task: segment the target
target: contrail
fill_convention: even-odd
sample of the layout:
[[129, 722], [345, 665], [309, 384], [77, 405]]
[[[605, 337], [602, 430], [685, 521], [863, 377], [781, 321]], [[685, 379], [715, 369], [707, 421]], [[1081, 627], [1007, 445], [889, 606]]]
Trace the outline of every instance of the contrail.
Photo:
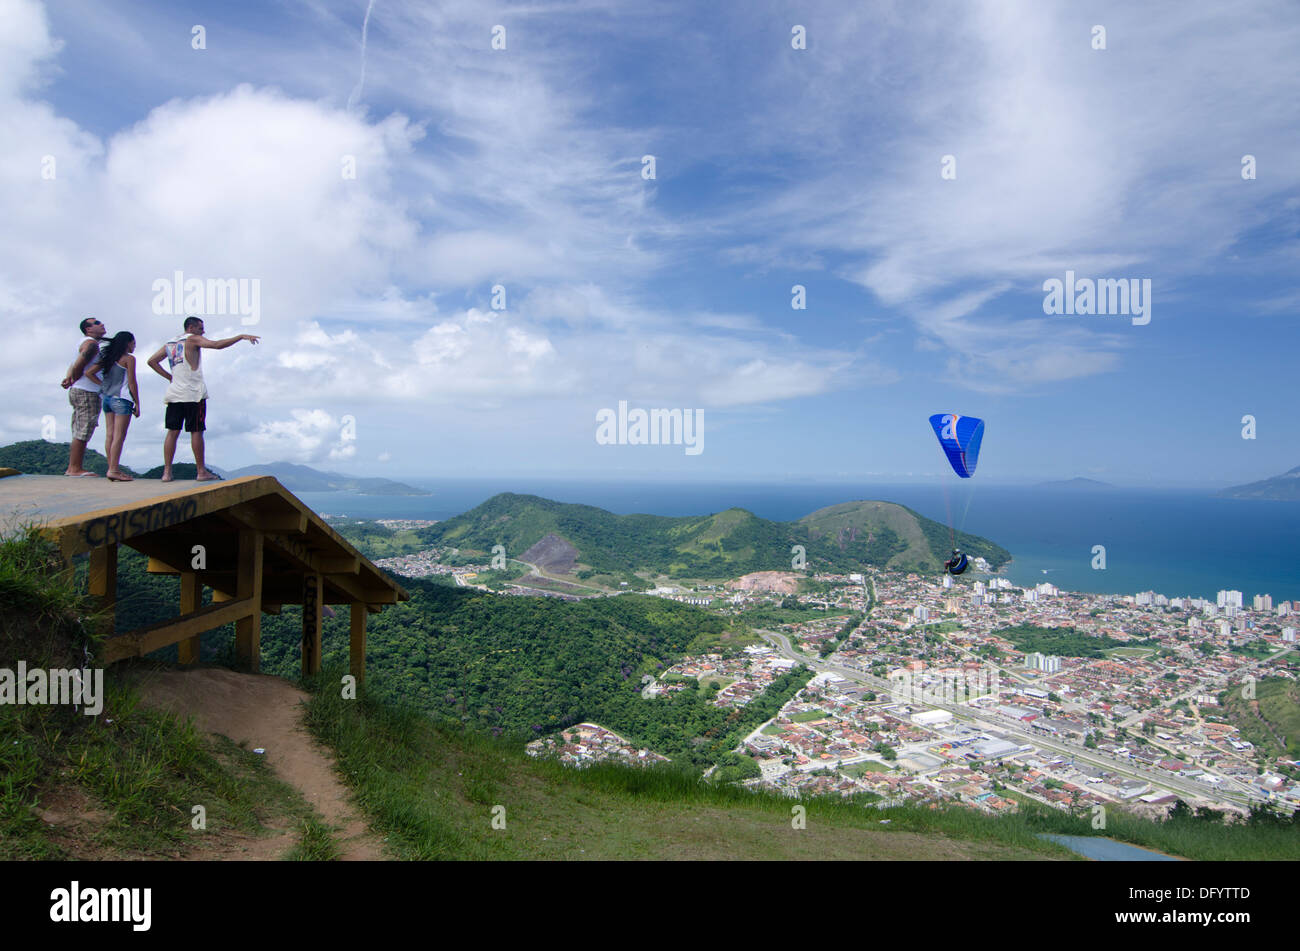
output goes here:
[[349, 97], [346, 108], [351, 111], [363, 88], [365, 77], [366, 51], [368, 24], [375, 0], [369, 0], [363, 22], [361, 49], [361, 70], [360, 77], [356, 86]]

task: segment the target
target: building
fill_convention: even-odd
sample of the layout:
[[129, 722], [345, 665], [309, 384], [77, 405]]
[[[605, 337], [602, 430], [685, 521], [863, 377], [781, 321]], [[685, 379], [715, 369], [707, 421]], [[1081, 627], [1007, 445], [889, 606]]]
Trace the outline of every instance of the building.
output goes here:
[[1061, 661], [1060, 657], [1054, 655], [1050, 656], [1044, 655], [1038, 652], [1034, 652], [1025, 656], [1025, 666], [1028, 668], [1042, 671], [1046, 673], [1054, 673], [1060, 670]]
[[1155, 594], [1154, 591], [1139, 592], [1135, 597], [1135, 603], [1139, 606], [1151, 606], [1153, 603]]
[[1253, 599], [1253, 610], [1258, 611], [1273, 611], [1273, 604], [1271, 595], [1267, 594], [1256, 594]]
[[1239, 609], [1243, 606], [1243, 597], [1242, 592], [1238, 591], [1220, 590], [1217, 595], [1217, 606], [1221, 608], [1229, 606], [1233, 606]]
[[931, 726], [947, 722], [953, 720], [953, 714], [945, 710], [931, 710], [911, 715], [911, 719], [913, 723], [923, 726]]
[[1297, 636], [1296, 638], [1297, 628], [1289, 626], [1283, 628], [1281, 636], [1283, 642], [1292, 643], [1296, 642]]

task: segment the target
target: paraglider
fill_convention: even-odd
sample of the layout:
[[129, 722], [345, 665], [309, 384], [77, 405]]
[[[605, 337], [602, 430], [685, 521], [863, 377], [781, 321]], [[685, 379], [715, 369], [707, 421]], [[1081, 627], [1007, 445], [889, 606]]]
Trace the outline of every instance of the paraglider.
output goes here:
[[[968, 479], [972, 477], [976, 469], [984, 431], [984, 420], [971, 416], [963, 416], [953, 413], [932, 414], [929, 421], [953, 470], [960, 479]], [[955, 534], [948, 497], [948, 490], [945, 482], [944, 491], [950, 534], [950, 540], [954, 545], [951, 556], [944, 564], [944, 570], [955, 576], [963, 573], [970, 564], [967, 555], [955, 547]], [[967, 496], [967, 509], [971, 499]]]
[[970, 478], [975, 472], [984, 431], [984, 420], [973, 417], [950, 414], [935, 414], [930, 417], [930, 422], [953, 469], [960, 478]]

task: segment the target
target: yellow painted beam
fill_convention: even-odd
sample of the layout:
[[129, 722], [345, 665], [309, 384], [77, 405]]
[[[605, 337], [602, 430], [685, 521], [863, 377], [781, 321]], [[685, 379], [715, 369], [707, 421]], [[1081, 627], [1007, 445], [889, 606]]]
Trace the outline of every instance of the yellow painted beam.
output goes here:
[[302, 648], [301, 671], [304, 677], [315, 675], [320, 672], [321, 662], [323, 613], [321, 609], [323, 578], [319, 573], [313, 573], [304, 578], [302, 617]]
[[103, 658], [106, 663], [112, 663], [125, 658], [141, 656], [189, 637], [238, 621], [252, 613], [254, 609], [251, 599], [221, 602], [198, 610], [187, 616], [151, 625], [108, 639], [103, 646]]
[[[239, 521], [247, 527], [265, 531], [283, 532], [293, 534], [306, 533], [309, 520], [307, 512], [293, 509], [273, 511], [259, 504], [262, 498], [251, 502], [233, 506], [226, 513]], [[283, 505], [283, 496], [264, 496], [264, 500], [274, 498]]]
[[256, 609], [236, 622], [236, 656], [239, 662], [255, 673], [260, 670], [260, 633], [263, 578], [263, 534], [259, 531], [244, 529], [239, 534], [239, 554], [236, 569], [236, 598], [250, 600]]
[[90, 554], [87, 582], [89, 594], [96, 598], [98, 616], [95, 624], [103, 634], [111, 635], [115, 627], [115, 620], [117, 585], [118, 545], [110, 545], [95, 549]]
[[183, 574], [181, 570], [173, 567], [169, 564], [161, 559], [149, 556], [146, 571], [151, 574], [157, 574], [178, 575]]
[[[182, 617], [192, 614], [199, 609], [201, 587], [195, 572], [182, 572], [181, 576], [180, 595], [180, 613]], [[200, 660], [200, 635], [196, 634], [178, 642], [178, 661], [182, 664], [193, 664]]]
[[326, 574], [350, 574], [354, 575], [359, 574], [361, 561], [360, 557], [321, 557], [319, 561], [320, 570]]

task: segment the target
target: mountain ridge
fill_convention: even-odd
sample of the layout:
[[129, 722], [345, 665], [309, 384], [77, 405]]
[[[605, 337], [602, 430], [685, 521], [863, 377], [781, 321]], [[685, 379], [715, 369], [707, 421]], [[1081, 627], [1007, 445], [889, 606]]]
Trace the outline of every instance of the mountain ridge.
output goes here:
[[533, 495], [501, 492], [471, 510], [415, 532], [423, 543], [486, 553], [503, 544], [507, 557], [516, 557], [550, 536], [573, 548], [581, 565], [577, 577], [605, 574], [620, 576], [647, 568], [672, 577], [732, 577], [758, 570], [791, 570], [802, 552], [809, 570], [855, 571], [872, 566], [928, 571], [939, 571], [952, 543], [975, 556], [984, 556], [994, 569], [1010, 560], [1010, 553], [989, 540], [966, 533], [951, 533], [948, 528], [896, 503], [863, 499], [825, 507], [792, 522], [774, 522], [737, 507], [702, 516], [618, 515], [590, 505], [558, 502]]
[[1289, 501], [1300, 501], [1300, 465], [1282, 474], [1254, 482], [1226, 488], [1216, 494], [1221, 497]]

